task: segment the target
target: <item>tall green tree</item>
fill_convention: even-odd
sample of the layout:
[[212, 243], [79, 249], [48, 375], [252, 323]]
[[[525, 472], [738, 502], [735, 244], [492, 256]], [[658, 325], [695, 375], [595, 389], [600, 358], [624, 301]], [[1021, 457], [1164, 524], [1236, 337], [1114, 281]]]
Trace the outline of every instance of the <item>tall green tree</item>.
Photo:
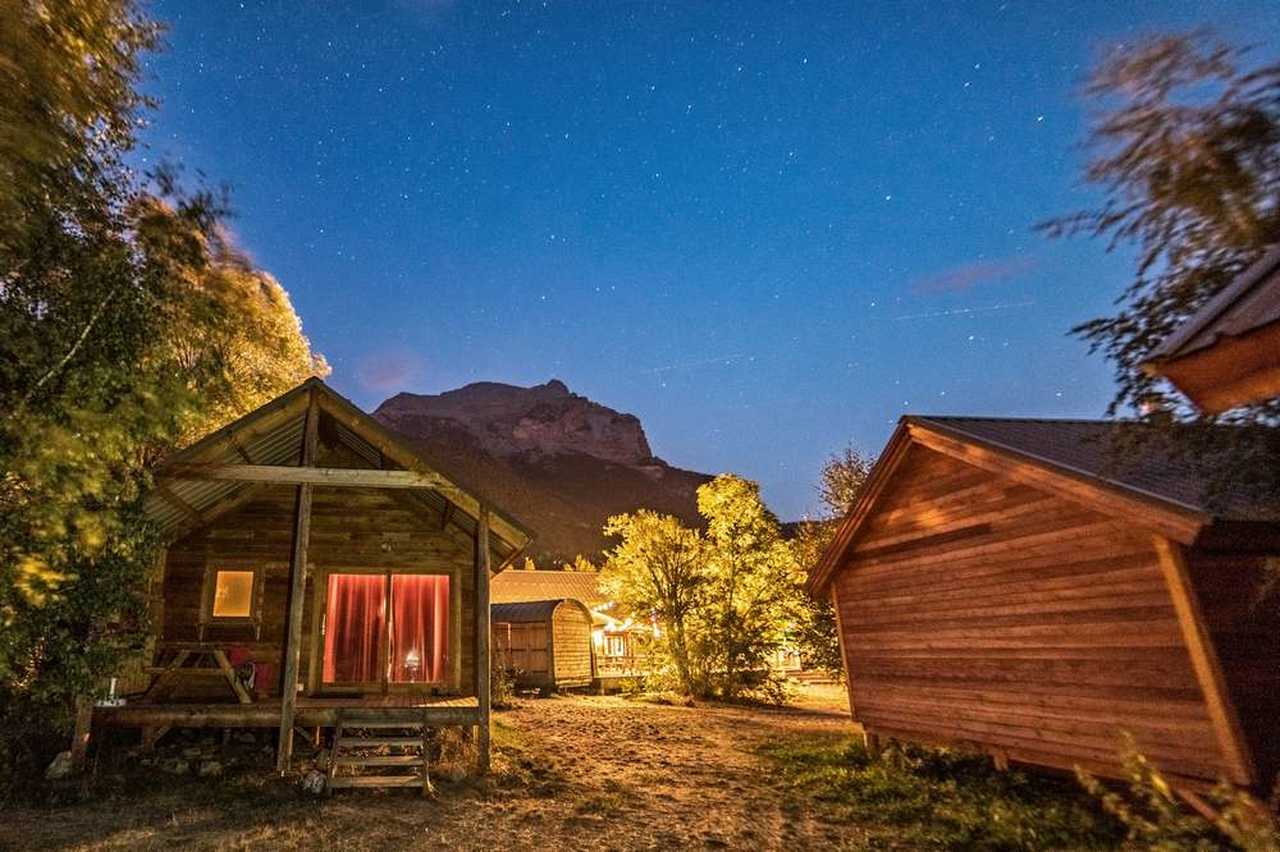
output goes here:
[[642, 510], [609, 518], [604, 528], [605, 535], [619, 538], [619, 543], [606, 554], [606, 560], [600, 571], [600, 585], [606, 596], [618, 602], [629, 612], [653, 618], [659, 627], [657, 643], [671, 663], [679, 688], [686, 694], [704, 693], [705, 667], [696, 656], [695, 621], [702, 604], [707, 578], [705, 564], [705, 543], [699, 531], [685, 527], [677, 517]]
[[705, 618], [706, 628], [704, 636], [716, 693], [728, 699], [740, 696], [767, 668], [769, 656], [780, 647], [791, 615], [792, 593], [796, 571], [793, 551], [781, 535], [780, 524], [761, 499], [758, 483], [726, 473], [697, 489], [698, 510], [707, 523]]
[[[1085, 235], [1105, 240], [1108, 250], [1131, 250], [1135, 257], [1134, 276], [1117, 300], [1115, 313], [1079, 324], [1072, 331], [1112, 361], [1118, 389], [1110, 412], [1161, 412], [1185, 416], [1191, 413], [1169, 386], [1140, 369], [1154, 348], [1182, 322], [1214, 296], [1280, 238], [1280, 63], [1259, 61], [1257, 53], [1223, 43], [1206, 32], [1153, 36], [1113, 48], [1098, 64], [1083, 91], [1094, 112], [1087, 141], [1088, 159], [1084, 180], [1103, 192], [1098, 206], [1048, 221], [1040, 226], [1050, 237]], [[1274, 402], [1234, 412], [1231, 419], [1276, 422], [1280, 403]]]
[[804, 588], [804, 583], [829, 545], [841, 520], [853, 508], [865, 485], [875, 461], [850, 444], [840, 451], [829, 456], [823, 466], [817, 488], [823, 505], [819, 518], [802, 522], [792, 542], [798, 571], [795, 580], [795, 614], [790, 629], [790, 640], [798, 647], [804, 665], [825, 671], [837, 677], [844, 677], [844, 663], [840, 647], [837, 622], [833, 605], [829, 598], [813, 599]]
[[185, 194], [170, 170], [143, 177], [128, 169], [127, 157], [151, 104], [137, 89], [141, 55], [158, 46], [160, 29], [133, 0], [0, 0], [0, 255], [0, 730], [0, 763], [10, 767], [38, 758], [40, 737], [65, 719], [73, 696], [94, 691], [125, 653], [137, 647], [145, 620], [144, 592], [156, 541], [139, 509], [151, 462], [181, 442], [241, 413], [304, 377], [328, 370], [311, 352], [283, 288], [249, 264], [224, 235], [225, 198], [211, 190]]

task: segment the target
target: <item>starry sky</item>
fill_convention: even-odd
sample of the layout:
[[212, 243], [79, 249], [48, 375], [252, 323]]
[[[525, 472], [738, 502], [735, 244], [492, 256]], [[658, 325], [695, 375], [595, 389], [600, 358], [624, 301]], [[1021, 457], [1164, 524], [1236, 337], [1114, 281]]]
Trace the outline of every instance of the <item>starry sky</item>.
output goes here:
[[1050, 242], [1031, 230], [1036, 221], [1098, 200], [1079, 180], [1088, 107], [1078, 95], [1080, 81], [1101, 50], [1142, 34], [1212, 24], [1226, 39], [1275, 46], [1280, 40], [1274, 1], [992, 2], [696, 2], [432, 0], [153, 1], [150, 10], [170, 26], [167, 51], [148, 61], [146, 88], [163, 102], [146, 133], [143, 160], [172, 159], [231, 187], [241, 245], [288, 289], [314, 347], [329, 357], [333, 385], [368, 410], [400, 389], [430, 394], [482, 379], [529, 385], [559, 377], [578, 393], [641, 417], [655, 452], [673, 464], [708, 472], [734, 471], [758, 480], [770, 505], [786, 519], [812, 512], [822, 459], [848, 442], [874, 454], [902, 412], [1023, 416], [1101, 416], [1112, 393], [1110, 369], [1066, 331], [1106, 310], [1125, 284], [1130, 258], [1088, 241]]

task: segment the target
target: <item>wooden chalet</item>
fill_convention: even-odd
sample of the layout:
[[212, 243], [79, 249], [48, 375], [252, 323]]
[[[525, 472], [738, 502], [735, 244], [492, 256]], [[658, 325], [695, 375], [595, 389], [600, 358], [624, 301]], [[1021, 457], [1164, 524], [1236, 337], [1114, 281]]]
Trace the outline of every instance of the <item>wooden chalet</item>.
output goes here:
[[494, 604], [525, 603], [553, 600], [575, 600], [589, 610], [592, 620], [590, 643], [595, 685], [606, 689], [627, 679], [642, 677], [648, 670], [648, 645], [653, 635], [652, 627], [620, 611], [618, 604], [607, 597], [600, 588], [599, 575], [593, 572], [554, 570], [523, 570], [512, 567], [493, 577], [492, 598]]
[[1280, 398], [1280, 244], [1276, 246], [1179, 327], [1153, 353], [1151, 360], [1143, 366], [1151, 373], [1166, 378], [1207, 414], [1218, 414], [1238, 406]]
[[[156, 632], [149, 687], [120, 706], [95, 708], [93, 724], [141, 727], [149, 740], [171, 727], [268, 727], [279, 729], [278, 768], [288, 768], [295, 729], [333, 729], [336, 765], [360, 763], [338, 749], [353, 742], [341, 728], [427, 729], [446, 725], [478, 730], [481, 772], [487, 768], [489, 749], [489, 586], [491, 570], [512, 561], [531, 538], [517, 522], [439, 473], [407, 443], [314, 378], [172, 457], [160, 469], [146, 511], [169, 538], [154, 596]], [[371, 785], [378, 779], [355, 779], [349, 785]]]
[[573, 599], [493, 604], [491, 608], [494, 653], [514, 675], [517, 688], [537, 688], [544, 692], [554, 692], [561, 689], [590, 686], [594, 678], [591, 613], [582, 603]]
[[1189, 795], [1220, 779], [1269, 789], [1280, 769], [1280, 603], [1258, 601], [1267, 560], [1280, 555], [1280, 510], [1247, 494], [1221, 494], [1207, 501], [1202, 483], [1171, 458], [1146, 457], [1122, 462], [1109, 450], [1115, 432], [1138, 424], [908, 416], [901, 421], [857, 502], [809, 579], [810, 591], [835, 603], [853, 714], [873, 745], [882, 737], [975, 747], [1007, 761], [1118, 775], [1122, 731], [1134, 736], [1140, 749]]

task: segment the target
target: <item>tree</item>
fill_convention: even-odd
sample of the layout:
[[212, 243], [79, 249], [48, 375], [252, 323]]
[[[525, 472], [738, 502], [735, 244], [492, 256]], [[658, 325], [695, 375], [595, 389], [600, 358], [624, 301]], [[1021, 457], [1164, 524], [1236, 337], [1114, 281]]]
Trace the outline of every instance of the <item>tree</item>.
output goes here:
[[610, 517], [604, 528], [605, 535], [621, 538], [619, 544], [609, 551], [600, 573], [600, 584], [603, 592], [631, 612], [654, 617], [660, 629], [659, 640], [675, 671], [679, 687], [687, 694], [703, 694], [704, 668], [694, 656], [693, 621], [701, 605], [707, 579], [704, 564], [705, 544], [700, 533], [684, 526], [678, 518], [642, 509], [634, 513]]
[[813, 599], [804, 588], [804, 582], [829, 545], [841, 520], [853, 507], [861, 493], [874, 465], [874, 460], [862, 454], [851, 444], [829, 456], [821, 471], [818, 489], [823, 506], [819, 519], [802, 522], [792, 543], [798, 568], [795, 584], [796, 594], [795, 613], [790, 638], [797, 646], [804, 664], [840, 677], [844, 676], [844, 663], [840, 647], [834, 607], [829, 598]]
[[[1134, 277], [1117, 301], [1116, 313], [1079, 324], [1072, 330], [1113, 362], [1118, 389], [1109, 412], [1130, 410], [1155, 417], [1190, 416], [1187, 405], [1167, 405], [1177, 399], [1169, 386], [1140, 368], [1157, 344], [1251, 264], [1280, 236], [1280, 64], [1249, 65], [1250, 51], [1229, 46], [1202, 32], [1151, 37], [1115, 49], [1101, 61], [1086, 85], [1085, 94], [1098, 108], [1090, 128], [1085, 181], [1101, 188], [1105, 199], [1097, 208], [1050, 220], [1038, 226], [1052, 237], [1081, 234], [1105, 239], [1109, 250], [1130, 246], [1137, 252]], [[1274, 402], [1234, 412], [1233, 419], [1276, 423], [1280, 404]]]
[[864, 455], [849, 443], [844, 449], [828, 457], [821, 470], [818, 491], [823, 505], [825, 518], [838, 518], [846, 515], [856, 502], [874, 465], [874, 459]]
[[0, 80], [7, 97], [0, 99], [0, 730], [0, 762], [7, 768], [37, 760], [42, 743], [67, 717], [73, 696], [94, 692], [127, 652], [138, 648], [145, 624], [145, 584], [154, 564], [156, 540], [140, 509], [152, 462], [169, 449], [259, 404], [307, 375], [328, 372], [321, 358], [313, 356], [283, 288], [250, 265], [225, 237], [226, 195], [207, 190], [184, 194], [172, 169], [140, 177], [124, 165], [150, 102], [136, 88], [141, 53], [156, 47], [160, 28], [131, 0], [0, 0]]
[[747, 679], [767, 669], [768, 656], [780, 646], [790, 616], [791, 592], [796, 571], [792, 550], [782, 536], [778, 521], [763, 503], [757, 483], [726, 473], [697, 489], [698, 510], [707, 522], [705, 613], [707, 646], [715, 692], [725, 698], [736, 698], [752, 685]]

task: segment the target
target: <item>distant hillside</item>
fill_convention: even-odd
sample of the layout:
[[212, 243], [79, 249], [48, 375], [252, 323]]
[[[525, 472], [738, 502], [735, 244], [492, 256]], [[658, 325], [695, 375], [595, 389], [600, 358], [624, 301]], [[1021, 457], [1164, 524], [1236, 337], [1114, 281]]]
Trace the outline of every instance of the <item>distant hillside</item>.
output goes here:
[[570, 559], [580, 553], [594, 557], [607, 545], [600, 531], [607, 516], [644, 507], [674, 514], [693, 524], [697, 521], [695, 489], [711, 478], [707, 475], [675, 468], [653, 455], [639, 419], [574, 394], [559, 380], [528, 388], [496, 383], [476, 383], [437, 395], [397, 394], [381, 404], [372, 416], [417, 443], [442, 472], [474, 487], [518, 517], [538, 534], [531, 552], [541, 560]]

